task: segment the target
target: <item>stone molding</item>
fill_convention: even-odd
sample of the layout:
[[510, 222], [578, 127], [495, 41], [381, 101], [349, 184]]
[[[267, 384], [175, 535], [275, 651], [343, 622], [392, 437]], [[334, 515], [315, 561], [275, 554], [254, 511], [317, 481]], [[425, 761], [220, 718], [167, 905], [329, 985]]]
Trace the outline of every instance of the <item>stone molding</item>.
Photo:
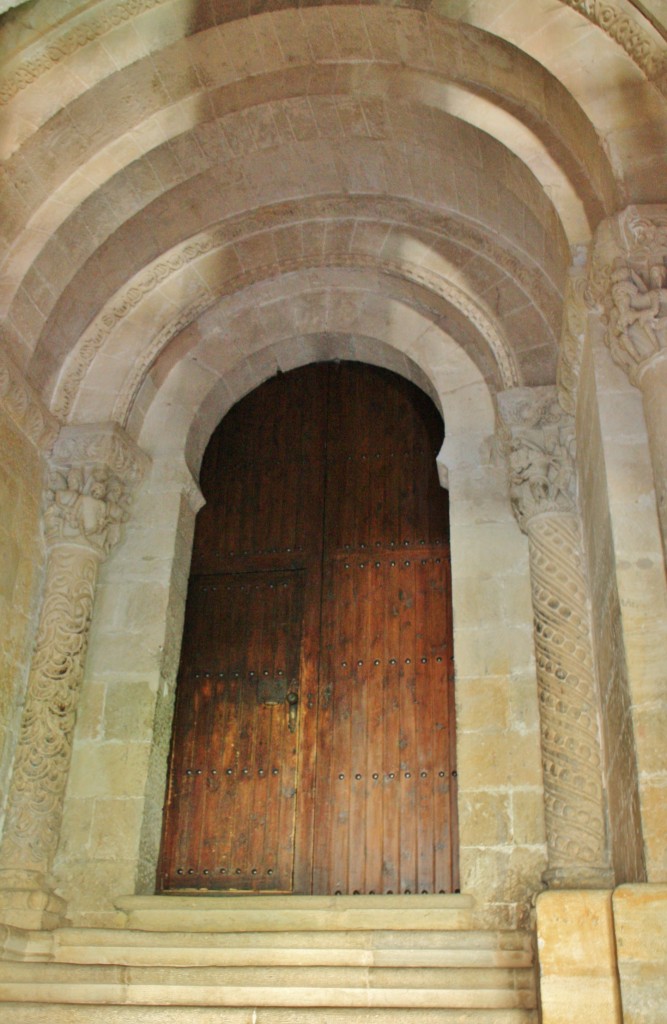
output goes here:
[[565, 412], [571, 415], [575, 415], [580, 370], [588, 313], [585, 297], [587, 277], [587, 268], [575, 266], [570, 269], [565, 293], [558, 367], [558, 389], [559, 401]]
[[0, 349], [0, 399], [4, 410], [13, 422], [34, 445], [48, 453], [52, 449], [58, 435], [60, 423], [46, 408], [7, 354]]
[[153, 463], [151, 486], [154, 492], [179, 490], [187, 500], [192, 511], [195, 515], [205, 505], [205, 499], [181, 453], [172, 456], [156, 459]]
[[[0, 106], [7, 104], [18, 94], [77, 51], [139, 15], [160, 6], [166, 0], [121, 0], [121, 2], [105, 5], [92, 16], [87, 10], [82, 14], [75, 14], [70, 22], [67, 18], [46, 31], [43, 36], [28, 49], [35, 55], [26, 57], [0, 80]], [[651, 23], [632, 5], [630, 13], [625, 11], [620, 3], [613, 3], [608, 0], [559, 0], [583, 16], [621, 47], [648, 78], [655, 81], [662, 92], [665, 88], [664, 77], [667, 73], [667, 57], [655, 37], [659, 34], [653, 27], [645, 28], [641, 21]]]
[[646, 29], [641, 25], [640, 20], [647, 20], [643, 14], [632, 4], [631, 13], [624, 11], [622, 3], [613, 3], [608, 0], [560, 0], [565, 4], [581, 14], [623, 48], [628, 55], [650, 80], [655, 80], [662, 92], [667, 84], [663, 79], [667, 72], [667, 55], [665, 51]]
[[142, 478], [149, 460], [116, 425], [65, 427], [59, 438], [46, 491], [45, 525], [48, 553], [43, 596], [8, 797], [6, 817], [0, 853], [0, 921], [28, 927], [53, 927], [61, 923], [65, 905], [50, 890], [49, 876], [58, 844], [80, 687], [83, 677], [99, 562], [120, 539], [122, 523], [127, 517], [131, 489]]
[[528, 535], [538, 690], [548, 856], [545, 882], [554, 888], [603, 887], [612, 883], [605, 812], [597, 685], [595, 680], [587, 577], [584, 573], [583, 545], [576, 505], [576, 478], [574, 462], [574, 419], [560, 407], [555, 387], [508, 391], [497, 396], [501, 420], [501, 444], [507, 456], [512, 507], [521, 529]]

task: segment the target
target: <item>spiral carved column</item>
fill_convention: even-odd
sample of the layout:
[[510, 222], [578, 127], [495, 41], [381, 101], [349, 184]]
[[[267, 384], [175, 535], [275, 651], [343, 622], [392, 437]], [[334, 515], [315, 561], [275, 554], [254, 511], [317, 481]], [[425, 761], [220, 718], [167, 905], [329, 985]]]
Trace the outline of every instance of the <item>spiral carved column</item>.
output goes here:
[[560, 409], [554, 388], [516, 389], [499, 395], [499, 405], [504, 424], [504, 442], [509, 461], [511, 501], [520, 527], [528, 535], [540, 719], [548, 858], [548, 868], [543, 879], [550, 887], [567, 888], [605, 887], [613, 885], [608, 844], [599, 720], [599, 701], [593, 663], [590, 615], [580, 527], [575, 508], [575, 479], [572, 452], [574, 435], [572, 419]]
[[122, 523], [128, 516], [129, 490], [141, 477], [146, 459], [116, 426], [101, 428], [68, 428], [58, 441], [46, 496], [44, 522], [47, 545], [47, 561], [43, 598], [9, 792], [3, 837], [0, 847], [0, 920], [6, 924], [29, 928], [54, 928], [64, 921], [65, 903], [53, 891], [49, 877], [59, 840], [65, 792], [71, 757], [77, 706], [83, 676], [99, 563], [120, 538]]

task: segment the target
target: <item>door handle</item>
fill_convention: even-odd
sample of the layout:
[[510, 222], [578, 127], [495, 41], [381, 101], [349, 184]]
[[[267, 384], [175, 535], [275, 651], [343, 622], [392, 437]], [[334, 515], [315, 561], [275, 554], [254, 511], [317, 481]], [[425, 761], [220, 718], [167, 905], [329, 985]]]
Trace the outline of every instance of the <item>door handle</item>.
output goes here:
[[298, 702], [299, 698], [297, 692], [291, 691], [287, 693], [285, 700], [288, 706], [288, 728], [291, 733], [296, 732], [296, 727], [298, 707]]

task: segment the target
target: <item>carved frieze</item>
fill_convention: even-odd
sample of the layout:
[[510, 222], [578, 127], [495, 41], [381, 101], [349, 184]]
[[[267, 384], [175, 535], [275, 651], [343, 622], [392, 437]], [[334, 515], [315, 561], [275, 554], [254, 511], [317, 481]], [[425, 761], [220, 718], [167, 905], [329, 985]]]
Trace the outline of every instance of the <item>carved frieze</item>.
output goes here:
[[573, 512], [575, 508], [574, 420], [561, 408], [555, 387], [514, 389], [498, 394], [498, 404], [503, 424], [501, 431], [501, 442], [507, 456], [509, 468], [510, 497], [516, 518], [524, 533], [528, 521], [535, 515], [552, 512]]

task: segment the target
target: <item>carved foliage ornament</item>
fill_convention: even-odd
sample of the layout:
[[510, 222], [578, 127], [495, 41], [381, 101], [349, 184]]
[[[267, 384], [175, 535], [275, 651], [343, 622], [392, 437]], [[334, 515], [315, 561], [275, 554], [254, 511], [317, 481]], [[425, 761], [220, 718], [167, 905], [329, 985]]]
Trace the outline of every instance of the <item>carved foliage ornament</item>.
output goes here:
[[498, 394], [498, 403], [503, 425], [501, 432], [501, 444], [508, 460], [511, 504], [521, 529], [525, 532], [529, 521], [535, 515], [552, 512], [574, 512], [576, 504], [576, 489], [574, 463], [574, 421], [560, 406], [555, 387], [515, 389]]

